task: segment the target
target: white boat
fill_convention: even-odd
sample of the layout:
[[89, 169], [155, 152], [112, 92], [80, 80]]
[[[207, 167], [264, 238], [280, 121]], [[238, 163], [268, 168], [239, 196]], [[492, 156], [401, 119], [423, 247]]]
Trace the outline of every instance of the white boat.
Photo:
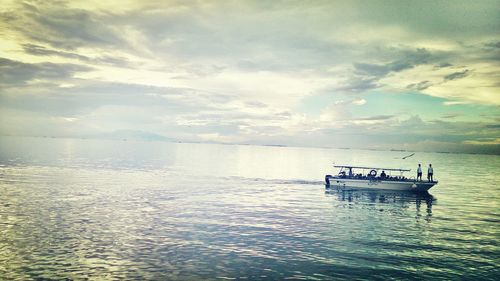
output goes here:
[[[387, 190], [410, 191], [418, 191], [416, 192], [428, 191], [432, 186], [436, 185], [438, 181], [417, 180], [413, 178], [406, 178], [403, 174], [412, 170], [404, 169], [383, 168], [373, 167], [361, 167], [357, 166], [335, 165], [336, 168], [341, 168], [337, 176], [328, 175], [325, 176], [325, 180], [326, 188], [336, 188], [344, 190], [353, 189], [366, 189]], [[393, 172], [399, 172], [399, 176], [392, 176]], [[378, 171], [382, 171], [380, 175]], [[360, 171], [362, 173], [355, 173]], [[364, 171], [370, 171], [367, 173]]]

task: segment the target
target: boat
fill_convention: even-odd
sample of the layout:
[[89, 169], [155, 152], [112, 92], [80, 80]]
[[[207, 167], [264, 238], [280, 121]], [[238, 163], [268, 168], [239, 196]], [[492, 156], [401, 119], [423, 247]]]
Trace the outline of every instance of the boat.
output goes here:
[[[353, 189], [364, 189], [387, 190], [409, 191], [422, 192], [427, 191], [432, 187], [438, 183], [438, 181], [417, 180], [413, 178], [408, 178], [404, 176], [404, 172], [409, 172], [412, 170], [406, 169], [383, 168], [377, 167], [369, 167], [342, 165], [334, 165], [335, 168], [341, 168], [338, 174], [334, 176], [330, 175], [325, 175], [325, 184], [326, 188], [335, 188], [344, 190]], [[400, 174], [396, 176], [391, 175], [396, 172]], [[364, 172], [369, 171], [368, 174]]]

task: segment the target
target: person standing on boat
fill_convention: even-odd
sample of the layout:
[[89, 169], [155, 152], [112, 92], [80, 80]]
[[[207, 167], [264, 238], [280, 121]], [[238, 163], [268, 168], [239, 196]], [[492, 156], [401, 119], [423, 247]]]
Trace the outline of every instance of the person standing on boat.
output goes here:
[[417, 173], [417, 180], [421, 179], [419, 180], [422, 181], [422, 171], [421, 164], [418, 164]]
[[433, 181], [433, 171], [432, 164], [429, 164], [428, 173], [428, 181], [431, 182]]

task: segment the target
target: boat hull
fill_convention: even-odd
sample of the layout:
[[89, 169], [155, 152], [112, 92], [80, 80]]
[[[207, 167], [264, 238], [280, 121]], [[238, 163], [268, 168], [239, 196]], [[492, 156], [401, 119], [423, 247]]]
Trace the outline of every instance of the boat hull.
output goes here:
[[327, 180], [327, 187], [341, 189], [345, 190], [352, 189], [364, 189], [387, 190], [409, 191], [413, 191], [420, 192], [427, 191], [438, 182], [412, 181], [388, 181], [375, 179], [371, 180], [365, 179], [359, 179], [337, 178], [332, 177]]

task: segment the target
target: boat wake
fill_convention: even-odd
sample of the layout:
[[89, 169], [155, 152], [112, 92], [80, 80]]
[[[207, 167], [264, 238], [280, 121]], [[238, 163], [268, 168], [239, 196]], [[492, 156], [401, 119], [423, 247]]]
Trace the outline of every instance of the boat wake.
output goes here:
[[232, 180], [242, 181], [247, 182], [251, 182], [261, 184], [265, 184], [286, 185], [324, 185], [324, 181], [315, 181], [300, 179], [270, 179], [258, 178], [254, 178], [240, 177], [233, 176], [229, 177], [225, 177], [225, 179]]

